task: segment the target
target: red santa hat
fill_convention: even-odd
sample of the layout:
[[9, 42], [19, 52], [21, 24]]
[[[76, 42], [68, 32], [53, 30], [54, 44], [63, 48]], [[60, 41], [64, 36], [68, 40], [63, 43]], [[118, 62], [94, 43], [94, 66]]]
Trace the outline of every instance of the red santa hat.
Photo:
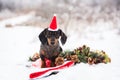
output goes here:
[[49, 28], [48, 29], [48, 30], [53, 31], [57, 31], [58, 30], [57, 25], [56, 14], [54, 14], [52, 21], [50, 24]]

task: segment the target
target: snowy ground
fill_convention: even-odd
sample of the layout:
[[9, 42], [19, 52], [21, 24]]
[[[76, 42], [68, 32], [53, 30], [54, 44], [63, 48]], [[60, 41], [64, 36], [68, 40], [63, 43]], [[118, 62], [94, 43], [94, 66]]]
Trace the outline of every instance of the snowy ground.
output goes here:
[[[63, 48], [65, 50], [70, 49], [74, 49], [85, 44], [89, 46], [94, 50], [103, 50], [108, 54], [112, 61], [111, 63], [107, 64], [90, 65], [82, 63], [67, 69], [60, 71], [60, 73], [56, 75], [51, 76], [47, 78], [41, 79], [44, 80], [88, 80], [120, 80], [120, 57], [119, 59], [120, 53], [119, 55], [120, 47], [120, 35], [118, 35], [118, 30], [116, 29], [111, 28], [101, 24], [102, 27], [87, 27], [83, 32], [82, 36], [79, 35], [79, 32], [74, 31], [75, 34], [73, 34], [69, 35], [67, 42]], [[37, 28], [22, 26], [15, 26], [10, 28], [6, 28], [3, 26], [7, 23], [5, 21], [1, 21], [2, 24], [0, 24], [0, 80], [27, 80], [29, 79], [29, 75], [30, 73], [38, 70], [39, 69], [32, 68], [28, 68], [27, 69], [26, 64], [30, 64], [27, 61], [29, 56], [33, 55], [34, 53], [39, 51], [40, 42], [38, 38], [38, 36], [42, 29], [41, 28]], [[26, 20], [27, 20], [31, 17], [29, 16], [23, 16], [23, 23], [25, 19]], [[19, 22], [19, 17], [14, 19], [16, 22], [18, 19], [17, 25]], [[13, 20], [13, 19], [9, 19], [9, 21], [8, 22]], [[20, 23], [22, 22], [20, 19]], [[13, 21], [14, 23], [15, 25], [15, 22]]]

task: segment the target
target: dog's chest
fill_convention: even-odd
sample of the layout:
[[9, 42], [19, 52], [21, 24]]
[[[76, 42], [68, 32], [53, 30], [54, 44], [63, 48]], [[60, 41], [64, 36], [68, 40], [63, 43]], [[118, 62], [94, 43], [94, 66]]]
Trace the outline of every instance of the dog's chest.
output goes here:
[[57, 46], [51, 46], [45, 45], [41, 45], [41, 49], [45, 51], [46, 56], [53, 57], [51, 56], [55, 56], [60, 53], [60, 46], [59, 45]]
[[59, 46], [53, 46], [55, 47], [51, 46], [46, 46], [46, 48], [45, 48], [47, 52], [49, 52], [51, 54], [59, 51]]

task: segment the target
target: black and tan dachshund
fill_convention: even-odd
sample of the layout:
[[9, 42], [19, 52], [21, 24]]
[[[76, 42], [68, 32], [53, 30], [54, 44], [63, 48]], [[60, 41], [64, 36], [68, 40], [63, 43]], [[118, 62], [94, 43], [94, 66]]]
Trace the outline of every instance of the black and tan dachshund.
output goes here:
[[42, 68], [49, 67], [54, 67], [55, 65], [55, 60], [58, 56], [60, 53], [61, 51], [62, 53], [62, 49], [59, 43], [59, 38], [63, 46], [66, 42], [67, 38], [67, 37], [64, 32], [60, 29], [59, 29], [56, 31], [52, 31], [48, 30], [48, 28], [45, 29], [39, 34], [39, 40], [41, 41], [40, 52], [40, 57], [42, 61], [42, 65], [41, 66]]

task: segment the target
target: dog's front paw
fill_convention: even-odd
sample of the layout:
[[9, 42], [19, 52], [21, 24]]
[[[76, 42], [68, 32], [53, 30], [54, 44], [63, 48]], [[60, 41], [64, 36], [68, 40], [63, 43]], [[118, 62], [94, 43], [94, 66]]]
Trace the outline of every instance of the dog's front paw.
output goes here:
[[63, 64], [64, 62], [64, 58], [62, 57], [57, 57], [55, 60], [55, 65], [58, 66]]

